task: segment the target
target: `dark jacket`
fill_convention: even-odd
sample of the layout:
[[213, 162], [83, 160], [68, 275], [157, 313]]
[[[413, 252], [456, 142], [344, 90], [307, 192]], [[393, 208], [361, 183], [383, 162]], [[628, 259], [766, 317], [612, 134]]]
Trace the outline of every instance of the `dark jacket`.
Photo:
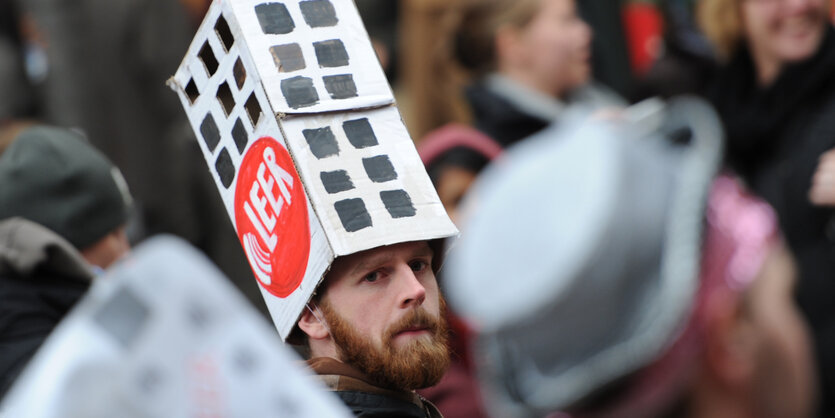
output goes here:
[[4, 395], [23, 368], [53, 329], [88, 289], [92, 274], [79, 253], [65, 240], [44, 227], [20, 218], [13, 218], [0, 222], [0, 399]]
[[478, 84], [467, 89], [466, 96], [473, 113], [473, 123], [474, 127], [499, 143], [504, 148], [545, 128], [551, 122], [540, 117], [529, 114], [519, 109], [505, 98], [492, 91], [482, 84]]
[[326, 385], [331, 390], [342, 400], [357, 417], [374, 418], [443, 418], [435, 406], [420, 396], [413, 392], [391, 390], [374, 386], [362, 373], [350, 366], [330, 358], [321, 357], [308, 360], [308, 364]]
[[566, 101], [561, 101], [530, 89], [501, 75], [489, 75], [479, 82], [468, 87], [465, 92], [468, 103], [472, 111], [474, 127], [499, 143], [504, 149], [515, 143], [540, 131], [557, 120], [568, 106], [582, 106], [592, 109], [610, 106], [622, 106], [626, 103], [615, 94], [602, 86], [593, 83], [577, 89], [567, 96]]
[[817, 54], [806, 61], [786, 67], [771, 86], [763, 88], [756, 85], [756, 75], [750, 55], [744, 48], [719, 73], [711, 90], [711, 98], [722, 118], [727, 131], [727, 161], [748, 183], [751, 188], [771, 204], [777, 212], [784, 235], [798, 262], [800, 277], [796, 297], [812, 329], [821, 373], [822, 395], [825, 404], [822, 416], [835, 416], [835, 305], [832, 301], [835, 296], [835, 209], [812, 205], [808, 196], [820, 154], [835, 147], [835, 65], [835, 33], [830, 27]]

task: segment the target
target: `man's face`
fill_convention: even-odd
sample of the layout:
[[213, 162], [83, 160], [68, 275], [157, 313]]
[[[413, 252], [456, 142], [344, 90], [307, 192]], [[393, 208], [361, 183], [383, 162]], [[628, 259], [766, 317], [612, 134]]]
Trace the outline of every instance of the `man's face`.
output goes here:
[[341, 361], [354, 366], [379, 384], [391, 388], [411, 390], [431, 386], [441, 378], [449, 362], [446, 340], [447, 327], [443, 315], [443, 301], [431, 266], [433, 253], [425, 241], [385, 246], [339, 258], [333, 265], [326, 278], [326, 287], [320, 306]]

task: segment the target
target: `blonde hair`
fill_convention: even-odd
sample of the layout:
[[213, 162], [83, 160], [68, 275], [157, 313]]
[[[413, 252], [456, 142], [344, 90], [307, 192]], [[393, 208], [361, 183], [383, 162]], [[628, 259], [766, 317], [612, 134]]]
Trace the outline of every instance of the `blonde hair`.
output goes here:
[[713, 45], [719, 58], [727, 61], [734, 53], [743, 39], [743, 24], [739, 0], [700, 0], [697, 5], [696, 13], [697, 21], [704, 34]]
[[542, 6], [542, 0], [463, 0], [461, 4], [458, 15], [458, 23], [454, 41], [454, 54], [461, 65], [477, 75], [485, 73], [495, 69], [496, 63], [495, 38], [500, 29], [508, 26], [518, 28], [522, 28], [528, 25], [539, 12]]

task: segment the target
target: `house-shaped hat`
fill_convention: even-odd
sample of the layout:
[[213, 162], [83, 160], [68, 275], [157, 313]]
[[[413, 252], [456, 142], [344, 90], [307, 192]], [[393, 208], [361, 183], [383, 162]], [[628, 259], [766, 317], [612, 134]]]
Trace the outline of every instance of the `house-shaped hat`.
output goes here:
[[346, 0], [214, 0], [183, 61], [169, 84], [178, 94], [280, 335], [286, 339], [311, 295], [336, 257], [390, 244], [447, 237], [456, 233], [425, 171], [396, 106], [394, 98], [353, 1]]

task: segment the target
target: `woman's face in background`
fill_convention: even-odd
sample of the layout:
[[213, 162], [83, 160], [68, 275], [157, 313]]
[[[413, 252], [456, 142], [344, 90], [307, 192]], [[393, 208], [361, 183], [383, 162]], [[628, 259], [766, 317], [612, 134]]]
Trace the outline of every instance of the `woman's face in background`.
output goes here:
[[560, 97], [573, 88], [580, 86], [589, 81], [591, 74], [591, 52], [592, 30], [577, 14], [575, 0], [542, 0], [539, 11], [526, 26], [513, 29], [506, 59], [514, 61], [510, 65], [525, 78], [524, 82], [549, 95]]
[[768, 67], [773, 67], [775, 75], [786, 64], [804, 60], [814, 55], [820, 44], [829, 20], [829, 7], [828, 0], [741, 0], [741, 12], [744, 35], [755, 62], [761, 72]]

